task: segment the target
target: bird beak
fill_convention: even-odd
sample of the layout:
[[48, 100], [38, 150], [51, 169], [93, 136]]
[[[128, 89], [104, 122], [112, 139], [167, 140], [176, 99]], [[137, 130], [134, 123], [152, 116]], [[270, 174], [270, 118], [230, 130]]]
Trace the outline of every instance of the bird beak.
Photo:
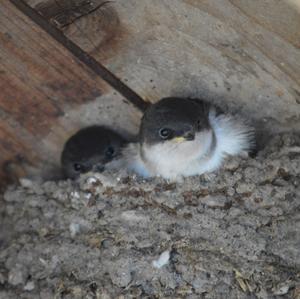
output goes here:
[[186, 132], [183, 137], [184, 137], [185, 140], [189, 141], [193, 141], [195, 138], [195, 133], [190, 131], [191, 132]]
[[172, 140], [174, 140], [174, 142], [179, 143], [181, 143], [186, 140], [184, 137], [176, 137]]
[[192, 132], [188, 132], [186, 133], [182, 136], [175, 137], [173, 140], [177, 143], [181, 143], [185, 141], [191, 141], [195, 139], [195, 134]]

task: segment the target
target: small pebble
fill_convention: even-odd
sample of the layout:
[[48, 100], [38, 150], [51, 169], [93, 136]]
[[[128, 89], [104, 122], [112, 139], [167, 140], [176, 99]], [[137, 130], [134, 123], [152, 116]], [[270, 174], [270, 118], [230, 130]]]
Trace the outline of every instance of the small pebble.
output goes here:
[[32, 281], [28, 281], [30, 282], [27, 282], [23, 289], [26, 291], [30, 291], [34, 290], [35, 286], [34, 282]]
[[158, 259], [153, 261], [152, 263], [153, 267], [159, 269], [168, 264], [170, 259], [170, 251], [166, 250], [167, 251], [162, 252]]

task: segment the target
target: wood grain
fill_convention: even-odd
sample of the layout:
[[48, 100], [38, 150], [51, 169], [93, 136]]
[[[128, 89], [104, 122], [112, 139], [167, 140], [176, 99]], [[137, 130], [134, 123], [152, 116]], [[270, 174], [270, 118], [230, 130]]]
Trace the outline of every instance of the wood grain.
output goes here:
[[[202, 97], [245, 114], [257, 124], [274, 132], [282, 130], [300, 128], [300, 53], [299, 49], [300, 33], [299, 28], [300, 16], [299, 9], [289, 1], [280, 1], [274, 0], [258, 1], [212, 0], [208, 1], [188, 0], [166, 0], [162, 1], [130, 0], [120, 1], [105, 4], [97, 10], [79, 19], [63, 29], [66, 35], [91, 54], [145, 99], [154, 102], [162, 97], [172, 95]], [[27, 0], [32, 6], [44, 0]]]
[[[27, 169], [35, 168], [35, 171], [57, 167], [61, 150], [66, 139], [77, 130], [83, 126], [96, 123], [103, 123], [117, 128], [125, 128], [126, 133], [134, 133], [137, 129], [140, 117], [140, 113], [118, 93], [56, 41], [12, 5], [8, 0], [0, 3], [0, 86], [1, 90], [0, 99], [0, 179], [3, 184], [8, 177], [8, 171], [17, 167], [7, 167], [10, 163], [15, 164], [22, 162], [26, 164]], [[120, 110], [124, 111], [124, 115], [120, 116]], [[116, 106], [119, 110], [114, 112]]]

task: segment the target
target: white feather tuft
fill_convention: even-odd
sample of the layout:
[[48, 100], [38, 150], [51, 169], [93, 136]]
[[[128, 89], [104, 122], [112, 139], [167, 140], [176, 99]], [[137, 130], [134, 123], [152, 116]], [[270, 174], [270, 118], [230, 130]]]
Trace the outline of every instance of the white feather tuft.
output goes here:
[[249, 126], [240, 120], [231, 116], [227, 115], [222, 115], [216, 116], [212, 112], [209, 117], [211, 125], [216, 135], [217, 143], [216, 151], [226, 155], [238, 155], [244, 151], [248, 151], [254, 147], [254, 130]]

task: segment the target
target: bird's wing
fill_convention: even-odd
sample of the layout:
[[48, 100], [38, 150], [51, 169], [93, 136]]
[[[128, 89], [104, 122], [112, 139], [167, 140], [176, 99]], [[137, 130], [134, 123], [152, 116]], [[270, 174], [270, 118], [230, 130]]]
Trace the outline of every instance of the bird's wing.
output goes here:
[[141, 176], [145, 177], [149, 177], [151, 175], [150, 174], [145, 164], [141, 158], [140, 153], [140, 147], [139, 143], [129, 143], [128, 145], [123, 148], [120, 157], [106, 164], [106, 169], [111, 170], [125, 170], [129, 173], [133, 172]]
[[149, 171], [146, 166], [141, 157], [140, 152], [140, 144], [138, 143], [130, 143], [123, 149], [122, 154], [123, 157], [126, 162], [126, 166], [128, 171], [130, 172], [134, 172], [141, 176], [145, 177], [149, 177], [150, 175]]

